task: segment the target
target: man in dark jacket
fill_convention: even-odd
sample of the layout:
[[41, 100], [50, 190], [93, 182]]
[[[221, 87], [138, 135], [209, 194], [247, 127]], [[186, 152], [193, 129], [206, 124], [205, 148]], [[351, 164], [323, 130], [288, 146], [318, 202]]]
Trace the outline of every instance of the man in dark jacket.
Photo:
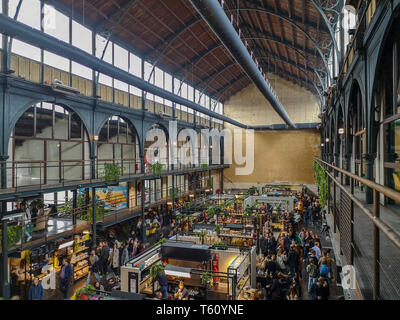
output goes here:
[[105, 276], [107, 275], [108, 265], [110, 251], [110, 247], [108, 245], [107, 241], [104, 241], [103, 244], [101, 251], [100, 261], [101, 267], [102, 275]]
[[63, 294], [64, 294], [64, 299], [67, 299], [68, 297], [68, 292], [72, 275], [73, 273], [72, 267], [71, 265], [65, 257], [63, 260], [63, 265], [61, 269], [60, 276], [60, 289]]
[[317, 282], [312, 285], [311, 291], [310, 293], [313, 300], [321, 301], [328, 300], [329, 294], [329, 286], [325, 280], [321, 277], [320, 277]]
[[267, 272], [268, 274], [272, 273], [273, 275], [277, 271], [278, 267], [276, 263], [270, 258], [272, 257], [268, 255], [267, 257], [267, 261], [264, 272]]
[[167, 299], [168, 295], [168, 283], [165, 272], [163, 270], [162, 272], [160, 271], [157, 278], [161, 288], [162, 298], [163, 299]]
[[86, 288], [89, 285], [92, 278], [92, 275], [95, 274], [97, 282], [101, 283], [99, 273], [100, 268], [99, 263], [99, 259], [95, 252], [94, 248], [91, 252], [88, 260], [89, 264], [89, 273], [88, 278], [86, 284]]
[[44, 300], [44, 290], [41, 283], [40, 283], [38, 278], [36, 276], [33, 281], [33, 283], [30, 287], [29, 292], [29, 300]]
[[270, 251], [276, 254], [276, 251], [277, 243], [272, 233], [268, 233], [267, 240], [267, 249], [269, 253]]
[[297, 251], [295, 250], [293, 244], [290, 248], [288, 255], [288, 261], [290, 273], [293, 275], [297, 275], [299, 264], [299, 255]]
[[264, 256], [267, 255], [268, 250], [267, 249], [267, 239], [263, 236], [262, 236], [259, 243], [261, 252]]
[[273, 273], [270, 273], [268, 278], [267, 279], [266, 284], [267, 300], [279, 300], [280, 296], [280, 285], [279, 281]]

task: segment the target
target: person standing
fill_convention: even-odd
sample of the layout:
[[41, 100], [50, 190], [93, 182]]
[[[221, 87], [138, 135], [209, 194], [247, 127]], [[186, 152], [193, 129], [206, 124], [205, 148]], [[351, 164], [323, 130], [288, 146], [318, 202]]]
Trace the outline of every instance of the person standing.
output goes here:
[[115, 275], [119, 275], [119, 265], [120, 267], [119, 260], [119, 251], [117, 243], [115, 241], [112, 253], [112, 268]]
[[96, 278], [97, 281], [100, 282], [99, 267], [99, 259], [94, 249], [92, 249], [88, 260], [89, 262], [89, 273], [88, 278], [86, 283], [86, 287], [88, 287], [92, 278], [92, 275], [95, 274]]
[[298, 272], [299, 264], [299, 255], [297, 251], [295, 250], [295, 246], [291, 245], [288, 254], [288, 261], [290, 273], [294, 276], [297, 276]]
[[22, 223], [23, 229], [23, 234], [26, 238], [26, 242], [28, 242], [31, 240], [32, 236], [30, 230], [31, 232], [31, 225], [30, 227], [31, 221], [31, 216], [30, 209], [28, 208], [26, 208], [22, 205], [23, 214], [22, 219], [23, 219]]
[[35, 277], [32, 284], [31, 285], [29, 291], [29, 300], [44, 300], [44, 290], [42, 285], [39, 281], [38, 277]]
[[122, 248], [121, 259], [121, 266], [125, 265], [129, 260], [129, 254], [128, 249], [126, 244], [122, 243], [121, 248]]
[[110, 256], [110, 249], [108, 245], [107, 241], [103, 241], [103, 245], [101, 249], [101, 253], [100, 260], [101, 270], [103, 277], [108, 275], [107, 274], [108, 268], [108, 264]]
[[62, 264], [63, 262], [63, 265], [61, 269], [60, 278], [60, 289], [61, 291], [64, 295], [64, 299], [68, 299], [68, 294], [70, 283], [72, 276], [73, 272], [72, 267], [67, 258], [64, 258]]
[[164, 271], [160, 271], [157, 276], [157, 279], [159, 283], [161, 292], [162, 294], [162, 299], [167, 299], [168, 295], [168, 283], [165, 272]]
[[37, 224], [38, 210], [33, 204], [30, 204], [29, 207], [33, 227], [35, 228]]

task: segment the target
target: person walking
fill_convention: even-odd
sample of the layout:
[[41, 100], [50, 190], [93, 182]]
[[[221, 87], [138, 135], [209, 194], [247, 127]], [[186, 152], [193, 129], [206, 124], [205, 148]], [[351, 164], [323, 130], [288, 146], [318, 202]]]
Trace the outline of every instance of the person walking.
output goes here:
[[321, 277], [322, 275], [326, 280], [328, 284], [328, 286], [331, 282], [331, 270], [329, 266], [328, 267], [328, 262], [327, 258], [323, 258], [321, 262], [321, 266], [319, 272]]
[[100, 268], [99, 263], [99, 259], [94, 249], [92, 249], [88, 260], [89, 262], [89, 273], [86, 284], [86, 288], [89, 285], [92, 279], [93, 273], [96, 277], [97, 282], [100, 282], [100, 278], [99, 271]]
[[311, 291], [314, 284], [317, 282], [319, 273], [318, 267], [316, 263], [316, 259], [315, 258], [311, 258], [309, 261], [309, 263], [306, 268], [306, 271], [308, 275], [308, 292], [311, 296]]
[[29, 300], [44, 300], [44, 290], [42, 285], [39, 281], [38, 277], [34, 277], [33, 282], [30, 287], [29, 292]]
[[308, 218], [311, 223], [312, 227], [314, 224], [314, 218], [313, 211], [314, 209], [311, 203], [310, 203], [308, 207], [307, 208]]
[[62, 263], [63, 265], [61, 269], [60, 278], [60, 290], [64, 295], [64, 299], [68, 299], [68, 294], [70, 283], [72, 276], [73, 272], [72, 267], [67, 258], [64, 258]]
[[287, 269], [286, 265], [288, 257], [287, 257], [286, 253], [282, 247], [281, 249], [279, 249], [277, 256], [277, 263], [279, 267], [281, 272], [285, 274], [287, 274]]

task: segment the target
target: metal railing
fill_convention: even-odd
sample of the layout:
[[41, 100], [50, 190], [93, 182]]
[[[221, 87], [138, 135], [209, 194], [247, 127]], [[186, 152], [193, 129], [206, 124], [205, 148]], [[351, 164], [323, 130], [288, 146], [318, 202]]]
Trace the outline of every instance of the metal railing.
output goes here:
[[[316, 162], [325, 169], [328, 176], [328, 210], [333, 212], [334, 233], [339, 231], [341, 243], [341, 249], [347, 245], [343, 240], [349, 241], [349, 250], [344, 254], [349, 265], [354, 265], [357, 259], [365, 261], [364, 265], [360, 264], [359, 269], [364, 272], [368, 272], [367, 264], [371, 262], [368, 258], [369, 251], [372, 249], [372, 270], [373, 274], [372, 281], [372, 299], [381, 299], [382, 277], [388, 278], [384, 285], [390, 285], [390, 272], [395, 272], [390, 265], [386, 266], [382, 261], [388, 261], [386, 255], [393, 256], [394, 259], [400, 259], [400, 235], [387, 223], [382, 220], [380, 213], [381, 209], [380, 202], [380, 194], [400, 203], [400, 193], [394, 190], [364, 178], [358, 176], [350, 172], [332, 165], [320, 159], [315, 158]], [[373, 204], [371, 209], [359, 199], [355, 193], [355, 181], [360, 184], [373, 190]], [[369, 229], [373, 230], [372, 245], [368, 246], [370, 239], [367, 235]], [[394, 274], [391, 281], [400, 281], [400, 275]], [[346, 175], [349, 179], [349, 187], [343, 182]], [[394, 256], [390, 249], [399, 250]], [[383, 254], [381, 249], [390, 251]], [[337, 194], [337, 188], [339, 191], [339, 200]], [[384, 243], [388, 239], [391, 243]], [[369, 275], [359, 275], [367, 277]]]
[[[94, 161], [88, 160], [72, 160], [50, 161], [12, 161], [0, 162], [0, 164], [4, 170], [6, 177], [7, 189], [11, 189], [14, 191], [20, 191], [29, 190], [33, 188], [40, 190], [53, 187], [60, 187], [69, 186], [75, 184], [99, 182], [104, 181], [104, 169], [106, 164], [113, 163], [122, 166], [121, 179], [129, 179], [141, 174], [141, 159], [107, 159]], [[174, 171], [196, 169], [212, 170], [212, 167], [205, 167], [201, 164], [195, 165], [187, 165], [179, 163], [173, 166], [169, 164], [168, 159], [163, 159], [158, 161], [164, 165], [160, 174], [166, 174]], [[154, 175], [148, 164], [144, 164], [144, 174], [149, 176]]]

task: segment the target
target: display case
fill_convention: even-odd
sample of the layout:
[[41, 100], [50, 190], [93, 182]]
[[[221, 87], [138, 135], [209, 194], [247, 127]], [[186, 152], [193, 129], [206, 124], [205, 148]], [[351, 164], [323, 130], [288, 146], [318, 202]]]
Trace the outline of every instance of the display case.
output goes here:
[[233, 299], [237, 299], [238, 296], [241, 295], [244, 288], [249, 287], [251, 282], [250, 273], [250, 269], [251, 265], [250, 256], [249, 252], [244, 251], [239, 254], [231, 263], [228, 268], [228, 274], [231, 278], [229, 279], [232, 289], [232, 293]]
[[137, 293], [152, 294], [153, 290], [152, 286], [153, 282], [150, 276], [150, 270], [153, 265], [160, 262], [161, 258], [161, 247], [162, 246], [158, 245], [136, 258], [130, 261], [125, 265], [121, 267], [121, 291], [133, 293]]

